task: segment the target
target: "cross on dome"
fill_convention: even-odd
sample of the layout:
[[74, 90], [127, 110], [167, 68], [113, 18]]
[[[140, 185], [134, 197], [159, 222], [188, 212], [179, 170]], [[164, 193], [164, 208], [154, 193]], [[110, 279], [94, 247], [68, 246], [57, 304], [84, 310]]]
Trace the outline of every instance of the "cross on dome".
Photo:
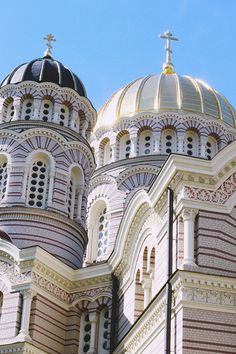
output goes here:
[[52, 57], [52, 51], [51, 53], [52, 46], [52, 42], [55, 42], [56, 41], [55, 37], [51, 34], [47, 34], [49, 35], [46, 35], [46, 37], [44, 37], [45, 42], [46, 40], [46, 44], [47, 48], [44, 54], [44, 56], [47, 56]]
[[174, 68], [173, 64], [171, 62], [171, 56], [172, 52], [171, 47], [171, 40], [178, 41], [178, 39], [174, 37], [173, 37], [172, 33], [168, 30], [169, 31], [166, 31], [164, 35], [159, 35], [159, 39], [160, 38], [166, 39], [166, 44], [165, 48], [166, 52], [166, 61], [163, 65], [163, 69], [165, 74], [170, 74], [174, 73], [173, 67]]

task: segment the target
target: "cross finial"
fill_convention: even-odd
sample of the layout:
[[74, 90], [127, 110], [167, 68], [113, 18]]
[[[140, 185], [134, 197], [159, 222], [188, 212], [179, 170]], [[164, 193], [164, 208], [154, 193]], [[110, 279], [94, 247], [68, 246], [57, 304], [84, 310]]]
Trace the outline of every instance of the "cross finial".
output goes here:
[[51, 48], [52, 50], [52, 42], [55, 42], [56, 40], [52, 34], [48, 34], [45, 38], [44, 36], [44, 41], [45, 39], [46, 43], [47, 48], [44, 54], [44, 56], [48, 56], [51, 57], [52, 55]]
[[165, 74], [170, 74], [174, 73], [173, 67], [174, 68], [173, 64], [171, 62], [171, 56], [172, 52], [170, 44], [172, 42], [170, 42], [171, 40], [178, 41], [178, 39], [174, 37], [173, 37], [172, 33], [168, 30], [169, 31], [166, 31], [164, 35], [159, 35], [160, 38], [162, 38], [166, 39], [166, 44], [165, 48], [166, 52], [166, 63], [163, 64], [163, 69]]

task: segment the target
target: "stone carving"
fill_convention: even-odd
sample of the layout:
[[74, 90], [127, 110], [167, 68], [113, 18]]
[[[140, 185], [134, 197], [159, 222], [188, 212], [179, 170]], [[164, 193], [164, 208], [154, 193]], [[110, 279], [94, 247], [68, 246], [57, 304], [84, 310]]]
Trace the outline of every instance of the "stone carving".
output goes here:
[[31, 273], [30, 271], [25, 273], [20, 273], [19, 268], [14, 265], [4, 262], [0, 262], [0, 275], [3, 275], [7, 277], [12, 285], [20, 284], [28, 282], [32, 281], [31, 280]]
[[107, 286], [105, 287], [100, 287], [92, 289], [84, 290], [74, 294], [71, 294], [69, 297], [69, 303], [71, 303], [75, 301], [78, 302], [83, 299], [84, 301], [85, 297], [87, 300], [93, 301], [99, 297], [104, 296], [112, 297], [112, 290], [111, 286]]
[[185, 189], [186, 196], [190, 199], [218, 204], [225, 204], [226, 202], [235, 191], [236, 193], [236, 173], [233, 173], [228, 179], [223, 182], [219, 188], [215, 191], [186, 186]]

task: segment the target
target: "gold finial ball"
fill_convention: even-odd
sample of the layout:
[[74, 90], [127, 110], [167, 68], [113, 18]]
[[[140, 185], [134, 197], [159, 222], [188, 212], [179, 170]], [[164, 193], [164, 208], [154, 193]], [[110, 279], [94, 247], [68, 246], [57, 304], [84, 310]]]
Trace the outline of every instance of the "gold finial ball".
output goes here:
[[175, 73], [172, 65], [168, 64], [169, 65], [165, 64], [163, 66], [163, 73], [167, 75], [173, 74]]

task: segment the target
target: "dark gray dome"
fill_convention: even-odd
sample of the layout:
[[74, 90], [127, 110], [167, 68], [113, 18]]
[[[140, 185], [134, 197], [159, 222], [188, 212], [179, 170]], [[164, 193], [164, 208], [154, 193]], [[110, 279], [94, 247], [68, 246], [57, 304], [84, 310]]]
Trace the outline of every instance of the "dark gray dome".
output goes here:
[[59, 85], [63, 87], [67, 87], [72, 89], [79, 93], [79, 95], [86, 97], [86, 92], [82, 82], [72, 71], [59, 62], [53, 59], [49, 56], [44, 56], [46, 57], [36, 59], [31, 61], [27, 63], [22, 64], [17, 67], [1, 82], [0, 87], [2, 87], [8, 84], [14, 84], [26, 81], [47, 82], [51, 82]]

